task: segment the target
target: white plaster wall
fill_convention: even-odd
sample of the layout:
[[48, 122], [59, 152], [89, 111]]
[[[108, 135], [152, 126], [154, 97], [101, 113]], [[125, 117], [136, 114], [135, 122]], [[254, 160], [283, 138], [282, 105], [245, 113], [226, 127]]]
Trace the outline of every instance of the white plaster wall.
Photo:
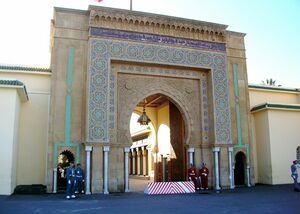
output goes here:
[[298, 104], [300, 103], [298, 98], [299, 94], [291, 92], [272, 91], [262, 90], [257, 90], [249, 88], [250, 107], [252, 107], [256, 105], [266, 103], [266, 102], [273, 103], [293, 104]]
[[299, 145], [300, 147], [300, 111], [284, 110], [268, 110], [269, 114], [270, 130], [270, 137], [272, 158], [272, 184], [280, 184], [293, 183], [290, 175], [290, 168], [292, 161], [296, 159], [296, 150]]
[[0, 88], [0, 142], [0, 163], [2, 163], [0, 173], [0, 194], [8, 195], [12, 193], [15, 187], [16, 183], [16, 169], [17, 157], [16, 153], [17, 149], [18, 131], [19, 112], [20, 104], [19, 98], [16, 89], [10, 88]]
[[264, 110], [262, 111], [256, 112], [253, 114], [255, 127], [256, 138], [257, 164], [258, 162], [257, 169], [257, 175], [258, 177], [257, 182], [259, 183], [268, 184], [272, 184], [272, 167], [271, 162], [270, 141], [270, 135], [268, 113], [268, 112]]
[[16, 132], [18, 136], [18, 148], [14, 154], [16, 155], [16, 162], [12, 163], [16, 168], [15, 181], [16, 185], [46, 184], [46, 164], [48, 135], [49, 113], [50, 92], [51, 82], [50, 84], [51, 77], [51, 73], [41, 72], [13, 71], [1, 71], [0, 76], [3, 78], [17, 79], [25, 84], [29, 99], [27, 102], [21, 103], [20, 110], [20, 114], [18, 118], [19, 126], [19, 130]]
[[[32, 92], [28, 94], [29, 98], [29, 102], [22, 103], [20, 118], [19, 143], [17, 184], [20, 185], [41, 184], [45, 184], [46, 168], [46, 164], [47, 150], [46, 152], [47, 144], [48, 123], [49, 119], [49, 108], [50, 94], [45, 92], [46, 93], [38, 93]], [[31, 92], [33, 90], [30, 88]]]
[[1, 71], [0, 76], [2, 77], [0, 78], [5, 78], [16, 79], [24, 83], [26, 87], [28, 93], [35, 92], [49, 92], [50, 88], [50, 81], [51, 75], [50, 73], [42, 72], [32, 72], [18, 71], [20, 72], [14, 71]]

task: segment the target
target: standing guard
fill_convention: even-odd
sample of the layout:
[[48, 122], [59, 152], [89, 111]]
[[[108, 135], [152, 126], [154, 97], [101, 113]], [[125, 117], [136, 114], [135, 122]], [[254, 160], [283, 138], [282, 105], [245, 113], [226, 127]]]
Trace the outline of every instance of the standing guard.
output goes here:
[[75, 193], [82, 193], [83, 195], [84, 191], [84, 173], [80, 163], [77, 163], [77, 168], [75, 169], [76, 179], [76, 189]]
[[72, 198], [76, 198], [75, 193], [76, 180], [75, 173], [75, 166], [73, 162], [71, 162], [69, 167], [68, 167], [66, 172], [67, 182], [67, 194], [66, 198], [68, 199]]
[[205, 190], [203, 189], [207, 190], [208, 188], [208, 177], [209, 171], [207, 167], [206, 169], [206, 163], [204, 162], [203, 161], [201, 169], [199, 171], [199, 175], [201, 182], [201, 190]]
[[189, 181], [193, 181], [195, 186], [195, 189], [198, 189], [197, 182], [196, 168], [192, 165], [194, 164], [190, 164], [190, 168], [188, 168], [188, 179]]

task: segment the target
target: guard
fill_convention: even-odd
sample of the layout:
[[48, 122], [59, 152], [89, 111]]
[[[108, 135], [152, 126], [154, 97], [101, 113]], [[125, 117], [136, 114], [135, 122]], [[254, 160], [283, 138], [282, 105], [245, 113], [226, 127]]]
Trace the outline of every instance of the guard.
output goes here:
[[202, 167], [199, 171], [199, 175], [201, 182], [201, 190], [208, 190], [208, 177], [209, 171], [207, 167], [206, 169], [206, 163], [204, 162], [202, 163]]
[[75, 169], [76, 179], [76, 189], [75, 193], [82, 193], [83, 195], [84, 191], [84, 173], [81, 167], [81, 164], [79, 163], [77, 163], [77, 168]]
[[75, 193], [76, 180], [75, 173], [75, 167], [74, 163], [71, 162], [69, 167], [68, 167], [66, 172], [67, 184], [67, 194], [66, 198], [68, 199], [72, 198], [76, 198]]
[[193, 181], [195, 186], [195, 189], [198, 189], [197, 182], [196, 168], [192, 165], [194, 164], [190, 164], [190, 168], [188, 168], [188, 179], [189, 181]]

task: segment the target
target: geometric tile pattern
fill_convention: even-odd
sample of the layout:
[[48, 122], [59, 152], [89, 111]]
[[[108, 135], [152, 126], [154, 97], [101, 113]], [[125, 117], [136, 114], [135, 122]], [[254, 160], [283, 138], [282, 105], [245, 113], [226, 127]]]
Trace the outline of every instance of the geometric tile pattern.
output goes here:
[[231, 127], [230, 122], [230, 115], [228, 97], [228, 88], [226, 74], [226, 53], [222, 52], [209, 52], [198, 49], [189, 49], [182, 47], [175, 47], [143, 43], [136, 43], [127, 41], [98, 38], [90, 38], [88, 78], [89, 83], [88, 96], [88, 110], [87, 121], [88, 125], [87, 136], [87, 142], [109, 143], [109, 127], [114, 125], [114, 118], [109, 115], [114, 115], [115, 110], [114, 99], [115, 93], [114, 76], [110, 74], [110, 66], [111, 60], [117, 60], [141, 62], [171, 65], [190, 66], [197, 68], [205, 68], [210, 69], [212, 73], [214, 106], [215, 128], [215, 143], [220, 144], [226, 144], [231, 143], [230, 131]]

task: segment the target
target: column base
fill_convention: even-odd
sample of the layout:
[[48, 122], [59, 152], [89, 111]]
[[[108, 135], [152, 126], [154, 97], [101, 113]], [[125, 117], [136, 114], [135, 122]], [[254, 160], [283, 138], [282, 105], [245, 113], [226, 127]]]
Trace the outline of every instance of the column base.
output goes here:
[[109, 193], [108, 191], [103, 193], [106, 195], [110, 194]]
[[85, 195], [91, 195], [91, 192], [85, 192]]

